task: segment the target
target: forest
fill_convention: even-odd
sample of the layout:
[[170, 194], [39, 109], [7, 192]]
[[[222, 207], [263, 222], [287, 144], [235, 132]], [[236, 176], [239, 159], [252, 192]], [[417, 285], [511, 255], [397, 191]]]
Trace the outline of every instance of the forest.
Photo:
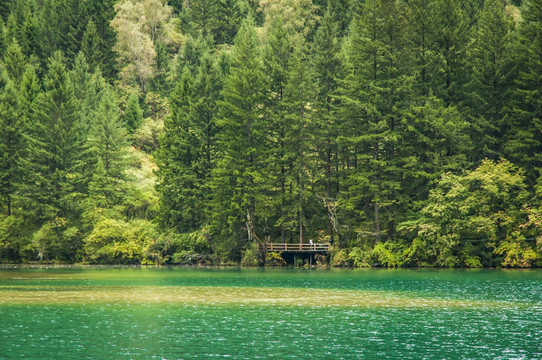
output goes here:
[[331, 243], [331, 252], [318, 263], [333, 266], [436, 267], [541, 267], [542, 259], [542, 0], [28, 0], [1, 0], [0, 5], [0, 263], [275, 265], [284, 262], [279, 253], [266, 253], [264, 243]]

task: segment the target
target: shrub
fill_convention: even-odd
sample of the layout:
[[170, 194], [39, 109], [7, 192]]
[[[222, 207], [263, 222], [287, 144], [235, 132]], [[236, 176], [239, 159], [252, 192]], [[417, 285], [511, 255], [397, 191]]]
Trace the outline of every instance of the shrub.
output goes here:
[[259, 256], [260, 251], [259, 246], [256, 242], [254, 242], [250, 244], [250, 245], [243, 253], [241, 263], [242, 266], [258, 266], [259, 264]]

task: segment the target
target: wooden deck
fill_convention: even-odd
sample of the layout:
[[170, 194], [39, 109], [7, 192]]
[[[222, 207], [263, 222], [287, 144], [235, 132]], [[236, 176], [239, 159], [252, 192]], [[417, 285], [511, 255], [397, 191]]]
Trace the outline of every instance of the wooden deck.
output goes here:
[[298, 244], [292, 243], [294, 244], [286, 243], [266, 243], [267, 251], [274, 252], [325, 252], [329, 251], [329, 243], [315, 243], [311, 244], [307, 243]]

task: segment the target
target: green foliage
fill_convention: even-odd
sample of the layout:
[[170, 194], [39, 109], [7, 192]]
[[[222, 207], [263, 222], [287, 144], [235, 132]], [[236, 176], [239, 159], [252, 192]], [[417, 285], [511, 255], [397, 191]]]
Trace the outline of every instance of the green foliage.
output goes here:
[[461, 248], [461, 240], [470, 239], [480, 239], [489, 245], [498, 246], [500, 241], [509, 241], [515, 229], [521, 222], [524, 216], [521, 207], [528, 197], [523, 172], [506, 160], [502, 160], [497, 163], [490, 160], [484, 160], [478, 168], [471, 172], [460, 176], [449, 173], [443, 175], [436, 188], [432, 191], [427, 204], [422, 210], [422, 214], [427, 217], [419, 226], [419, 234], [429, 241], [429, 247], [433, 247], [436, 255], [436, 264], [448, 267], [459, 266], [461, 260], [459, 252]]
[[[335, 252], [332, 252], [331, 265], [331, 266], [336, 267], [344, 267], [349, 266], [351, 265], [350, 260], [350, 258], [347, 250], [346, 249], [342, 249]], [[361, 266], [363, 265], [359, 265], [357, 266]]]
[[24, 224], [21, 218], [16, 216], [9, 216], [5, 217], [0, 217], [0, 261], [16, 261], [20, 259], [21, 249], [25, 247], [28, 242], [24, 235]]
[[73, 85], [70, 81], [65, 67], [63, 54], [57, 52], [54, 57], [50, 59], [49, 69], [44, 81], [45, 91], [38, 96], [32, 116], [32, 127], [30, 131], [30, 143], [28, 149], [29, 155], [26, 161], [26, 182], [23, 193], [27, 200], [26, 206], [34, 213], [35, 218], [44, 220], [77, 215], [79, 205], [78, 201], [84, 188], [85, 179], [82, 175], [83, 166], [81, 162], [85, 137], [84, 130], [74, 92]]
[[97, 223], [93, 230], [84, 240], [83, 247], [86, 261], [100, 264], [104, 263], [127, 264], [159, 264], [164, 261], [163, 254], [155, 250], [155, 244], [159, 239], [154, 225], [148, 221], [142, 220], [135, 220], [128, 222], [120, 220], [108, 219], [103, 219]]
[[131, 132], [133, 132], [139, 128], [143, 120], [143, 113], [140, 107], [139, 102], [139, 96], [136, 94], [131, 94], [127, 101], [126, 108], [123, 115], [123, 120], [127, 128]]
[[0, 127], [2, 130], [0, 132], [0, 195], [1, 213], [8, 216], [12, 215], [17, 190], [23, 181], [24, 171], [23, 159], [26, 144], [24, 133], [27, 127], [26, 116], [20, 103], [21, 99], [14, 82], [8, 81], [0, 96]]
[[[521, 267], [542, 265], [541, 246], [532, 241], [542, 233], [542, 179], [542, 120], [542, 0], [519, 1], [483, 0], [368, 0], [357, 2], [346, 0], [121, 0], [13, 0], [0, 3], [0, 261], [37, 261], [148, 264], [265, 264], [263, 242], [332, 241], [331, 266], [372, 266]], [[268, 262], [283, 263], [278, 254], [268, 254]]]
[[210, 236], [209, 232], [207, 228], [203, 228], [190, 233], [176, 234], [171, 234], [172, 238], [169, 242], [168, 247], [171, 251], [171, 263], [176, 264], [201, 264], [210, 262], [210, 256], [211, 251]]
[[75, 259], [78, 254], [80, 236], [78, 228], [74, 226], [65, 218], [60, 217], [56, 217], [50, 221], [46, 222], [33, 234], [32, 241], [26, 250], [35, 256], [32, 260], [49, 261], [68, 261], [71, 259]]
[[[223, 100], [219, 102], [220, 114], [217, 123], [221, 130], [216, 141], [221, 150], [221, 155], [213, 172], [213, 180], [210, 186], [215, 196], [213, 200], [214, 210], [213, 225], [218, 233], [223, 231], [224, 237], [234, 238], [238, 246], [228, 249], [232, 251], [239, 251], [258, 229], [256, 216], [265, 205], [265, 178], [264, 174], [265, 134], [264, 108], [265, 98], [265, 81], [257, 38], [253, 22], [249, 19], [243, 23], [236, 37], [232, 55], [230, 74], [226, 80], [222, 94]], [[241, 228], [245, 221], [251, 224], [247, 228], [247, 237], [241, 237]]]
[[81, 51], [88, 61], [90, 67], [93, 71], [98, 68], [103, 68], [103, 63], [104, 57], [101, 52], [103, 47], [102, 42], [103, 42], [98, 33], [95, 23], [90, 19], [87, 24], [86, 28], [81, 41]]
[[241, 265], [243, 266], [254, 267], [259, 265], [259, 256], [260, 252], [259, 245], [254, 242], [250, 244], [248, 248], [244, 250], [242, 254]]
[[512, 161], [525, 169], [529, 183], [533, 183], [538, 178], [541, 165], [540, 158], [542, 151], [541, 135], [540, 131], [542, 124], [542, 4], [540, 0], [526, 1], [521, 9], [522, 21], [518, 26], [518, 39], [515, 45], [516, 58], [514, 60], [518, 67], [518, 75], [515, 80], [517, 85], [511, 89], [508, 117], [506, 126], [508, 130], [504, 147], [505, 155]]
[[496, 254], [503, 255], [505, 256], [500, 265], [507, 267], [518, 267], [523, 268], [532, 266], [537, 262], [539, 263], [542, 258], [541, 254], [531, 247], [526, 241], [525, 236], [518, 232], [514, 232], [509, 239], [502, 241], [495, 251]]
[[266, 255], [265, 264], [268, 265], [275, 266], [279, 266], [286, 265], [286, 262], [278, 252], [268, 252]]

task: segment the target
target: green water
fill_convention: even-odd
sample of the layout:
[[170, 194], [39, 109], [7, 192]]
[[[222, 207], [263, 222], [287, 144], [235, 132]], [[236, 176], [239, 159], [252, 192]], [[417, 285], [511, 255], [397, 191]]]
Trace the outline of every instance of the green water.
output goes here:
[[151, 268], [73, 268], [7, 269], [0, 269], [0, 359], [94, 358], [192, 359], [196, 358], [267, 359], [309, 358], [316, 359], [542, 359], [542, 271], [464, 270], [346, 270], [321, 271]]

